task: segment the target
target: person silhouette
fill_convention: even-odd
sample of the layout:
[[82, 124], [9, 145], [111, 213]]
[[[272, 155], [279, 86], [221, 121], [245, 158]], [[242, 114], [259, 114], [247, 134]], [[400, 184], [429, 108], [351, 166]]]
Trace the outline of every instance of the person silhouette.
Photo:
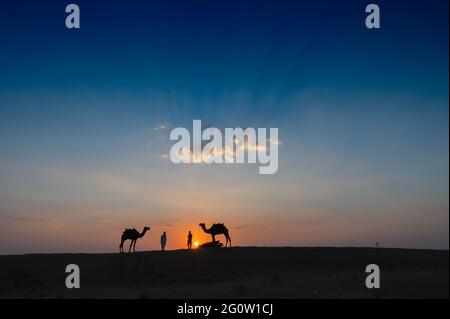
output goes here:
[[165, 230], [161, 236], [161, 250], [164, 251], [166, 246], [167, 240], [167, 236]]
[[192, 235], [191, 231], [189, 231], [188, 236], [188, 242], [187, 240], [188, 249], [191, 249], [192, 247]]

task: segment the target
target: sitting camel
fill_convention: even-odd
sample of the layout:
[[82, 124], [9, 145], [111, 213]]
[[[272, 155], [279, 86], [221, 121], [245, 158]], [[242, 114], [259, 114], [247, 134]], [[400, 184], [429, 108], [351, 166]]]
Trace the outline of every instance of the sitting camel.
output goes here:
[[205, 233], [211, 234], [212, 238], [212, 241], [215, 242], [215, 235], [224, 234], [226, 239], [226, 242], [225, 247], [227, 247], [228, 241], [230, 244], [230, 248], [231, 246], [231, 239], [229, 235], [229, 232], [225, 225], [221, 223], [215, 224], [214, 224], [208, 229], [206, 228], [204, 223], [199, 223], [200, 227], [202, 228]]
[[131, 243], [129, 249], [129, 253], [131, 252], [131, 248], [133, 245], [133, 252], [135, 252], [135, 247], [137, 239], [142, 238], [149, 229], [150, 231], [150, 227], [144, 227], [144, 228], [141, 234], [135, 229], [125, 229], [121, 237], [121, 242], [119, 246], [120, 247], [120, 251], [122, 254], [123, 250], [123, 245], [126, 240], [130, 239]]

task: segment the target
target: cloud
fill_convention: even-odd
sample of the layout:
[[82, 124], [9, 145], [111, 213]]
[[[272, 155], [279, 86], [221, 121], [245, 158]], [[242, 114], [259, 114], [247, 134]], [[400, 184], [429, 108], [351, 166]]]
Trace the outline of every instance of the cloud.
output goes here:
[[[208, 154], [203, 154], [204, 146], [210, 142], [210, 140], [202, 140], [201, 144], [200, 153], [195, 153], [194, 150], [193, 145], [191, 145], [190, 149], [179, 149], [177, 155], [181, 160], [186, 161], [194, 161], [201, 160], [201, 162], [206, 162], [213, 158], [217, 156], [221, 157], [225, 161], [231, 161], [235, 162], [237, 152], [242, 151], [247, 152], [251, 151], [255, 151], [259, 153], [269, 152], [272, 146], [282, 146], [282, 141], [278, 139], [267, 138], [265, 143], [251, 143], [246, 139], [243, 140], [239, 139], [234, 139], [234, 145], [232, 146], [223, 144], [221, 148], [212, 147]], [[165, 160], [169, 158], [166, 154], [162, 154], [160, 157]]]
[[155, 131], [165, 130], [167, 128], [167, 124], [163, 123], [159, 123], [161, 124], [157, 124], [153, 129]]
[[52, 221], [50, 219], [44, 218], [38, 218], [26, 216], [18, 216], [11, 218], [15, 221], [20, 222], [28, 222], [35, 223], [39, 222], [40, 223]]

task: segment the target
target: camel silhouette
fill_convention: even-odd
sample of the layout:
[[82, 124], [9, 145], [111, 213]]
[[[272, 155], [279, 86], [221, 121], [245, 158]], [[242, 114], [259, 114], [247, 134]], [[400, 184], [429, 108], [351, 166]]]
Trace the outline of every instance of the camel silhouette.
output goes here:
[[211, 234], [212, 238], [212, 241], [215, 242], [215, 235], [223, 234], [226, 238], [226, 242], [225, 246], [226, 248], [229, 241], [229, 243], [231, 248], [231, 239], [229, 235], [229, 232], [227, 228], [224, 224], [220, 223], [214, 223], [208, 230], [205, 226], [205, 223], [199, 223], [200, 227], [202, 228], [205, 233]]
[[133, 245], [133, 252], [135, 252], [135, 248], [137, 239], [142, 238], [145, 234], [151, 228], [146, 226], [140, 234], [135, 228], [131, 229], [125, 229], [121, 237], [121, 242], [119, 246], [120, 248], [120, 252], [123, 253], [123, 245], [126, 240], [130, 239], [131, 243], [129, 249], [129, 253], [131, 252], [131, 248]]

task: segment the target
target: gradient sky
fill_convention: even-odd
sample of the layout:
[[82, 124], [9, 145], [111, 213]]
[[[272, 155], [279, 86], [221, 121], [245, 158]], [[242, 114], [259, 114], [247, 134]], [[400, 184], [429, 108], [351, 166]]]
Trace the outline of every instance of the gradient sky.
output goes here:
[[[449, 182], [448, 1], [373, 1], [381, 7], [381, 30], [365, 29], [365, 1], [240, 1], [234, 0], [190, 1], [75, 1], [81, 8], [81, 30], [65, 29], [65, 1], [18, 1], [0, 1], [0, 254], [39, 252], [116, 252], [123, 228], [152, 226], [151, 232], [138, 245], [138, 249], [157, 249], [161, 232], [168, 231], [168, 249], [183, 248], [188, 229], [199, 242], [208, 240], [197, 223], [224, 222], [229, 228], [234, 245], [301, 246], [374, 246], [377, 240], [384, 247], [449, 248]], [[173, 127], [191, 128], [193, 118], [215, 127], [279, 127], [279, 169], [275, 175], [258, 175], [258, 165], [176, 165], [164, 158], [173, 143], [167, 138]]]

